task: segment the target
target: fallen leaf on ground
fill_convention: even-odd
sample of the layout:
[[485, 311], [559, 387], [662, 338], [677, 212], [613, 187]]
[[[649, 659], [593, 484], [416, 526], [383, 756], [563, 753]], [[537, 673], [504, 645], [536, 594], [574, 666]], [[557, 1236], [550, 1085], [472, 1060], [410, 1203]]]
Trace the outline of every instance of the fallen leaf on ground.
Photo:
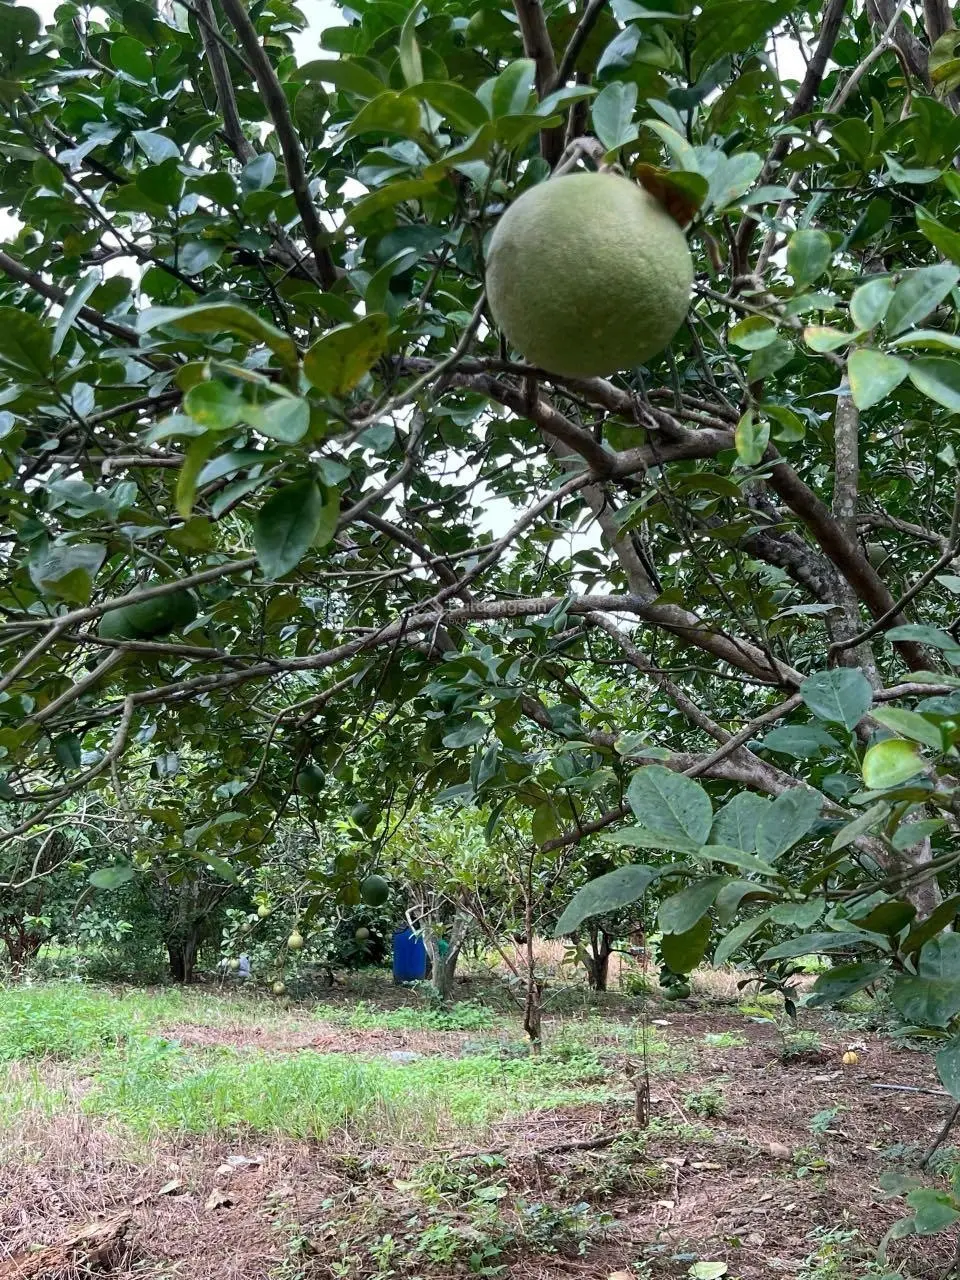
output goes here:
[[209, 1211], [232, 1206], [233, 1201], [230, 1196], [220, 1188], [216, 1188], [210, 1194], [205, 1203], [205, 1209]]

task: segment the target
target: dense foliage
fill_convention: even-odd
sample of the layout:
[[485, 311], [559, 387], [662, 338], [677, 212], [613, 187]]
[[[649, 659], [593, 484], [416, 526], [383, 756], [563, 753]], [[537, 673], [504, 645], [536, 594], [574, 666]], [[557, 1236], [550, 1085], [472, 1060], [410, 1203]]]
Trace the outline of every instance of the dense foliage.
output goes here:
[[[349, 904], [415, 805], [460, 804], [481, 810], [487, 839], [515, 849], [527, 919], [558, 865], [574, 890], [587, 867], [614, 873], [573, 902], [561, 932], [657, 892], [665, 961], [683, 974], [719, 939], [722, 958], [746, 953], [776, 985], [800, 953], [822, 950], [848, 961], [819, 988], [825, 999], [890, 976], [909, 1019], [948, 1035], [959, 1012], [956, 853], [960, 643], [955, 626], [960, 505], [954, 418], [960, 408], [960, 204], [957, 34], [947, 0], [810, 0], [679, 0], [491, 5], [356, 0], [319, 39], [319, 57], [299, 64], [290, 44], [304, 17], [286, 2], [107, 3], [92, 10], [64, 2], [47, 28], [29, 7], [4, 5], [0, 30], [3, 168], [0, 199], [18, 226], [0, 254], [0, 344], [4, 546], [0, 747], [7, 893], [37, 877], [31, 854], [50, 832], [72, 834], [94, 804], [109, 865], [92, 872], [98, 892], [152, 869], [164, 884], [235, 881], [279, 861], [289, 836], [344, 839], [312, 884]], [[664, 354], [608, 380], [556, 378], [514, 359], [485, 311], [483, 253], [500, 212], [553, 170], [614, 165], [653, 191], [687, 232], [697, 269], [688, 321]], [[632, 814], [639, 820], [599, 854], [588, 841]], [[629, 845], [654, 850], [647, 862], [616, 868]]]

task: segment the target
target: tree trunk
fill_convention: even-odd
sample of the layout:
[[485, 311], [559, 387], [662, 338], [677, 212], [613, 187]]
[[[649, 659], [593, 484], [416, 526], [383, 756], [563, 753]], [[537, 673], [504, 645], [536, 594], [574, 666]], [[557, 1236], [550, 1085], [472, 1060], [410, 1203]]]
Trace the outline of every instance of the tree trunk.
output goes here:
[[8, 918], [3, 923], [3, 931], [0, 935], [5, 945], [8, 955], [11, 970], [13, 977], [20, 977], [28, 963], [36, 957], [45, 939], [41, 933], [28, 930], [23, 921]]
[[193, 983], [195, 965], [199, 942], [197, 938], [191, 935], [185, 938], [168, 939], [167, 946], [171, 978], [177, 983], [187, 985]]
[[596, 992], [606, 992], [608, 988], [609, 963], [613, 948], [611, 936], [595, 925], [589, 929], [589, 947], [583, 954], [583, 960], [587, 973], [589, 988]]

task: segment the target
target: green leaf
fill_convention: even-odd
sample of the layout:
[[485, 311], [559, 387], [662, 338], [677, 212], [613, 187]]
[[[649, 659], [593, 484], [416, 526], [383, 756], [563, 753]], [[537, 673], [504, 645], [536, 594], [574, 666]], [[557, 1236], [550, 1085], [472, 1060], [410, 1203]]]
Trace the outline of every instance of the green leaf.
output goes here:
[[872, 745], [865, 754], [862, 764], [862, 772], [865, 785], [869, 790], [882, 790], [896, 787], [924, 770], [925, 762], [914, 743], [898, 738], [891, 738]]
[[884, 801], [878, 801], [857, 817], [843, 827], [837, 832], [831, 845], [831, 853], [836, 853], [853, 843], [878, 823], [886, 818], [890, 811], [890, 806]]
[[240, 183], [241, 189], [245, 195], [268, 188], [274, 181], [277, 169], [276, 157], [269, 151], [264, 152], [247, 162], [240, 174]]
[[90, 873], [87, 880], [93, 887], [106, 890], [113, 890], [121, 887], [133, 879], [135, 874], [135, 869], [129, 865], [117, 865], [97, 869]]
[[757, 852], [766, 862], [773, 862], [806, 835], [819, 819], [822, 807], [822, 797], [815, 792], [803, 786], [798, 786], [783, 793], [774, 800], [758, 824], [756, 835]]
[[638, 131], [634, 121], [638, 92], [636, 82], [612, 81], [599, 94], [592, 103], [591, 112], [594, 130], [607, 152], [618, 149], [637, 137]]
[[691, 930], [712, 907], [718, 894], [732, 879], [727, 876], [711, 876], [695, 882], [679, 892], [663, 900], [658, 911], [658, 920], [661, 931], [665, 934], [670, 933], [684, 934]]
[[357, 225], [372, 216], [405, 201], [418, 200], [426, 196], [436, 196], [436, 181], [424, 178], [402, 180], [390, 183], [362, 198], [352, 205], [343, 226]]
[[188, 333], [231, 333], [268, 347], [285, 369], [292, 373], [298, 369], [299, 359], [295, 342], [291, 337], [242, 305], [235, 303], [210, 302], [187, 308], [162, 307], [149, 309], [138, 316], [137, 327], [143, 333], [161, 326], [173, 326]]
[[712, 4], [703, 6], [696, 19], [691, 20], [695, 41], [693, 52], [693, 69], [696, 76], [727, 54], [744, 55], [750, 48], [764, 39], [796, 6], [788, 0], [751, 0], [750, 4], [741, 0], [715, 0]]
[[418, 84], [423, 81], [423, 64], [419, 46], [416, 37], [416, 27], [423, 5], [418, 0], [405, 19], [402, 25], [398, 48], [400, 68], [406, 84], [410, 86]]
[[245, 406], [245, 420], [261, 434], [286, 443], [296, 443], [306, 435], [310, 425], [310, 406], [306, 399], [299, 397], [278, 397], [265, 405], [258, 406], [255, 413], [251, 411], [251, 406]]
[[787, 244], [787, 268], [797, 285], [801, 286], [813, 283], [827, 270], [832, 254], [832, 243], [829, 235], [824, 231], [813, 229], [801, 229], [794, 232]]
[[914, 641], [946, 651], [958, 649], [958, 641], [949, 633], [929, 624], [903, 624], [886, 631], [886, 637], [893, 641]]
[[960, 361], [937, 357], [923, 357], [911, 361], [909, 365], [909, 377], [914, 386], [924, 395], [955, 413], [960, 413]]
[[733, 866], [743, 871], [777, 879], [781, 878], [775, 867], [757, 856], [739, 849], [720, 844], [708, 844], [701, 848], [698, 855], [701, 859]]
[[848, 375], [852, 397], [855, 405], [861, 410], [869, 408], [886, 398], [903, 380], [911, 369], [908, 363], [898, 357], [868, 348], [857, 348], [848, 357]]
[[526, 111], [535, 84], [535, 63], [530, 58], [522, 58], [509, 63], [494, 80], [491, 93], [491, 116], [495, 117], [523, 115]]
[[408, 138], [417, 137], [421, 131], [421, 109], [415, 97], [387, 89], [365, 105], [349, 124], [342, 135], [344, 140], [370, 133], [381, 134], [396, 134]]
[[747, 382], [754, 382], [762, 380], [777, 372], [793, 357], [794, 351], [793, 345], [787, 338], [779, 338], [759, 350], [755, 350], [749, 362], [747, 370]]
[[195, 498], [199, 474], [210, 456], [218, 446], [218, 437], [213, 431], [205, 431], [203, 435], [192, 440], [187, 449], [184, 460], [181, 465], [174, 496], [174, 504], [178, 514], [185, 520], [190, 516]]
[[131, 36], [121, 36], [112, 42], [110, 49], [110, 59], [114, 67], [132, 78], [147, 84], [153, 76], [153, 68], [145, 46]]
[[577, 892], [562, 914], [554, 930], [554, 936], [559, 937], [572, 933], [588, 918], [599, 915], [609, 915], [640, 900], [651, 883], [662, 874], [662, 870], [640, 864], [630, 864], [592, 880]]
[[813, 351], [820, 353], [833, 351], [851, 343], [852, 335], [844, 331], [827, 326], [815, 326], [807, 326], [804, 330], [804, 340]]
[[192, 276], [199, 274], [210, 266], [218, 262], [224, 252], [224, 245], [214, 241], [206, 240], [204, 241], [189, 241], [182, 247], [179, 257], [179, 267], [186, 274]]
[[855, 993], [880, 980], [889, 972], [887, 965], [874, 963], [858, 962], [852, 964], [837, 966], [824, 973], [819, 975], [807, 1000], [807, 1007], [816, 1007], [826, 1004], [835, 1004], [847, 999]]
[[322, 524], [324, 500], [320, 486], [314, 479], [306, 479], [284, 486], [271, 496], [258, 513], [254, 526], [254, 548], [265, 578], [273, 580], [282, 577], [296, 566], [316, 540]]
[[881, 276], [868, 280], [854, 291], [850, 303], [850, 315], [858, 330], [870, 330], [882, 321], [887, 312], [894, 290], [893, 282], [889, 277]]
[[909, 848], [939, 831], [946, 825], [946, 819], [927, 819], [914, 822], [904, 822], [893, 835], [891, 842], [895, 850], [902, 851]]
[[85, 604], [90, 600], [94, 578], [106, 556], [106, 548], [98, 544], [71, 544], [52, 547], [35, 566], [31, 564], [30, 575], [35, 584], [43, 593], [77, 604]]
[[781, 726], [765, 735], [761, 744], [764, 750], [769, 750], [798, 759], [810, 759], [825, 749], [839, 748], [839, 744], [835, 738], [816, 724]]
[[721, 967], [768, 921], [766, 912], [742, 921], [731, 930], [720, 942], [714, 952], [713, 963], [715, 967]]
[[197, 423], [214, 430], [227, 430], [245, 420], [246, 404], [239, 390], [219, 380], [198, 382], [188, 390], [183, 399], [183, 408]]
[[735, 444], [739, 460], [744, 466], [751, 467], [757, 466], [761, 461], [769, 443], [770, 425], [766, 419], [758, 417], [753, 409], [748, 409], [741, 417], [735, 430]]
[[57, 355], [66, 337], [90, 295], [100, 284], [100, 270], [92, 270], [79, 279], [65, 301], [54, 331], [51, 346], [51, 354]]
[[661, 834], [694, 850], [707, 842], [712, 823], [712, 806], [706, 791], [696, 782], [659, 765], [648, 765], [634, 772], [627, 790], [627, 799], [638, 821], [654, 835]]
[[946, 257], [956, 264], [960, 264], [960, 232], [954, 230], [935, 218], [923, 206], [918, 206], [916, 210], [916, 219], [918, 228], [923, 235]]
[[759, 822], [768, 809], [771, 802], [746, 790], [736, 795], [718, 811], [713, 821], [710, 836], [711, 842], [751, 852], [756, 851], [756, 832]]
[[945, 1088], [955, 1099], [960, 1100], [960, 1037], [956, 1037], [946, 1046], [937, 1053], [936, 1060], [937, 1073]]
[[775, 322], [763, 316], [749, 315], [732, 325], [728, 334], [730, 342], [744, 350], [755, 351], [769, 345], [777, 338], [778, 329]]
[[896, 287], [886, 317], [886, 331], [892, 336], [920, 322], [943, 301], [960, 278], [960, 267], [949, 263], [942, 263], [909, 272]]
[[688, 1273], [692, 1280], [720, 1280], [728, 1274], [728, 1264], [718, 1261], [699, 1261], [691, 1266]]
[[151, 164], [159, 164], [168, 159], [180, 157], [180, 149], [174, 141], [165, 135], [155, 130], [141, 130], [133, 132], [132, 136]]
[[44, 380], [51, 367], [52, 345], [52, 331], [39, 319], [31, 313], [12, 307], [0, 307], [0, 367], [7, 369], [26, 381]]
[[942, 1232], [960, 1220], [960, 1209], [946, 1192], [929, 1188], [919, 1188], [910, 1192], [906, 1197], [907, 1202], [915, 1212], [912, 1225], [913, 1231], [920, 1235], [930, 1235]]
[[914, 330], [903, 336], [892, 340], [889, 345], [895, 348], [926, 349], [960, 351], [960, 336], [938, 330], [924, 330]]
[[852, 947], [862, 947], [866, 945], [879, 945], [879, 940], [872, 939], [864, 932], [845, 931], [843, 932], [819, 932], [807, 934], [785, 941], [766, 950], [760, 958], [762, 961], [793, 958], [804, 955], [828, 954]]
[[940, 751], [944, 749], [943, 735], [937, 724], [922, 714], [907, 709], [893, 708], [881, 708], [874, 711], [873, 718], [897, 734], [928, 746]]
[[842, 667], [817, 673], [807, 678], [801, 685], [799, 690], [805, 704], [821, 720], [842, 725], [851, 731], [871, 707], [873, 694], [870, 683], [859, 669]]
[[482, 128], [489, 120], [487, 111], [477, 97], [462, 86], [452, 81], [419, 83], [407, 90], [406, 94], [426, 102], [459, 129], [468, 134]]
[[953, 933], [943, 933], [926, 941], [920, 951], [917, 975], [899, 977], [891, 989], [891, 1001], [908, 1022], [919, 1026], [946, 1027], [960, 1011], [960, 935]]
[[347, 58], [313, 60], [299, 67], [293, 72], [292, 79], [308, 81], [313, 80], [332, 85], [339, 89], [367, 99], [372, 99], [383, 93], [387, 86], [375, 75], [359, 63]]
[[338, 326], [325, 334], [311, 347], [304, 358], [304, 372], [310, 384], [325, 395], [344, 396], [356, 387], [364, 376], [386, 350], [389, 324], [388, 317], [382, 313], [373, 313], [354, 323]]
[[712, 924], [709, 915], [705, 915], [688, 930], [682, 933], [666, 933], [662, 936], [659, 949], [662, 960], [674, 973], [683, 974], [689, 973], [702, 962], [712, 931]]

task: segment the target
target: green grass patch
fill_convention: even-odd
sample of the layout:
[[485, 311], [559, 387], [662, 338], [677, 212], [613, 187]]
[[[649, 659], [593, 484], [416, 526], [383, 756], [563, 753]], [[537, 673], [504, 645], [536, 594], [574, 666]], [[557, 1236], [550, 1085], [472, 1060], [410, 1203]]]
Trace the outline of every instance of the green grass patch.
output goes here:
[[143, 1032], [143, 1018], [128, 1003], [109, 995], [73, 986], [44, 985], [37, 987], [0, 989], [0, 1062], [49, 1057], [65, 1059], [80, 1059], [113, 1049]]
[[417, 1029], [443, 1031], [487, 1030], [496, 1026], [502, 1021], [492, 1010], [475, 1001], [465, 1001], [446, 1008], [433, 1008], [429, 1006], [405, 1006], [388, 1010], [379, 1009], [372, 1003], [362, 1000], [350, 1008], [339, 1006], [318, 1006], [315, 1012], [317, 1017], [325, 1022], [357, 1029]]
[[240, 1056], [229, 1049], [193, 1054], [168, 1041], [148, 1039], [102, 1059], [93, 1086], [82, 1104], [89, 1113], [118, 1119], [142, 1135], [165, 1131], [201, 1134], [261, 1133], [320, 1139], [339, 1133], [378, 1142], [416, 1137], [420, 1142], [450, 1132], [477, 1134], [495, 1120], [519, 1110], [541, 1110], [571, 1103], [610, 1098], [612, 1090], [600, 1081], [585, 1089], [583, 1063], [558, 1062], [549, 1058], [502, 1061], [491, 1056], [462, 1059], [423, 1058], [404, 1064], [306, 1052], [288, 1056]]

